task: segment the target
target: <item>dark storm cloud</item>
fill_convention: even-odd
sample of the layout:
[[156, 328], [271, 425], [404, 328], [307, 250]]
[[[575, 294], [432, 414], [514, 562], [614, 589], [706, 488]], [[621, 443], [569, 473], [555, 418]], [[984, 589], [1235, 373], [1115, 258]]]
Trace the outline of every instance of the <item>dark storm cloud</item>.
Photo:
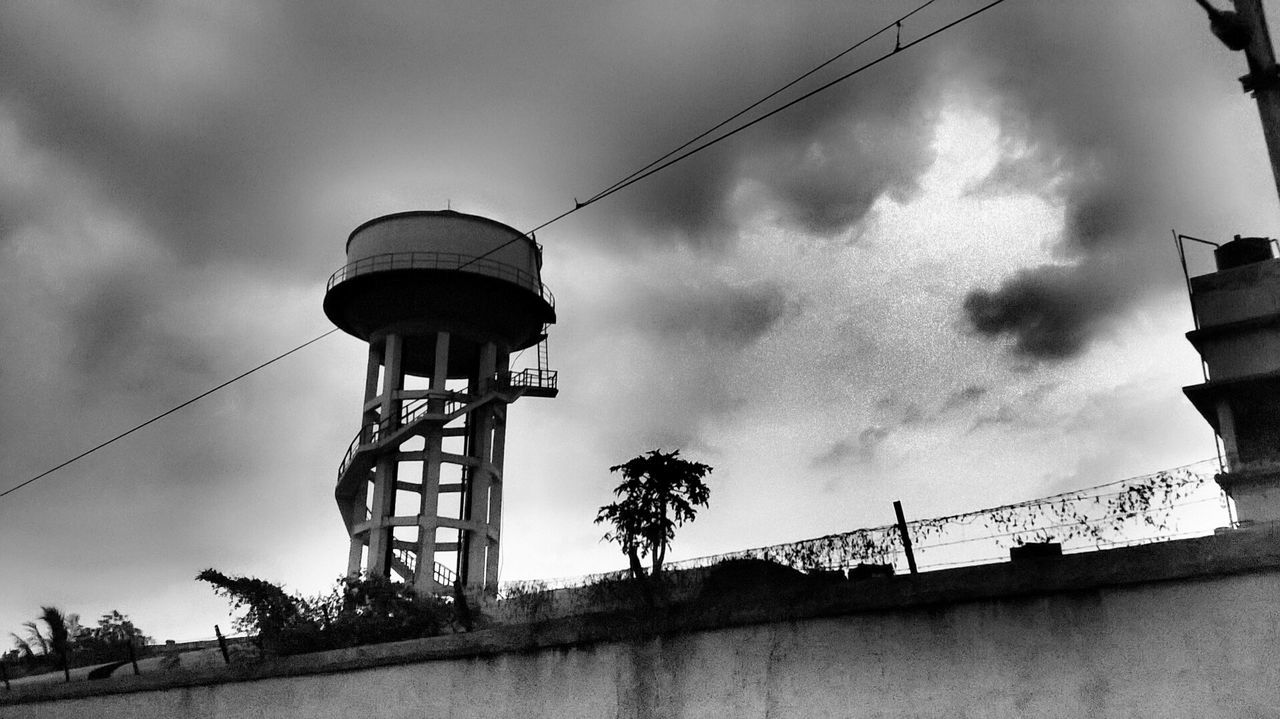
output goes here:
[[645, 308], [646, 324], [661, 334], [697, 339], [722, 347], [741, 348], [753, 343], [777, 324], [788, 311], [787, 297], [781, 287], [765, 282], [740, 287], [713, 281], [694, 286], [664, 288], [637, 304]]
[[527, 74], [540, 65], [549, 78], [560, 73], [529, 55], [529, 47], [554, 57], [539, 41], [535, 10], [473, 6], [452, 13], [416, 3], [398, 7], [328, 3], [258, 7], [220, 4], [106, 3], [83, 6], [54, 3], [6, 3], [0, 10], [0, 97], [21, 125], [25, 139], [71, 163], [95, 182], [104, 200], [127, 209], [166, 246], [188, 262], [229, 261], [271, 265], [285, 272], [321, 274], [339, 253], [343, 232], [367, 216], [343, 207], [330, 237], [302, 231], [316, 226], [315, 218], [302, 217], [335, 185], [365, 177], [411, 197], [441, 161], [450, 164], [455, 180], [475, 172], [463, 164], [468, 153], [477, 164], [487, 163], [482, 147], [504, 152], [497, 140], [517, 134], [493, 120], [502, 117], [512, 127], [525, 118], [511, 106], [532, 90], [505, 91], [496, 76], [516, 68]]
[[194, 339], [166, 328], [161, 320], [165, 289], [153, 285], [141, 270], [108, 273], [95, 278], [70, 308], [67, 319], [70, 327], [74, 328], [73, 345], [68, 353], [69, 367], [80, 375], [83, 382], [110, 391], [189, 391], [191, 381], [199, 378], [211, 380], [214, 376], [209, 349]]
[[1118, 299], [1110, 294], [1111, 288], [1087, 281], [1078, 275], [1086, 274], [1076, 267], [1048, 265], [1022, 271], [1005, 280], [994, 291], [974, 290], [964, 300], [964, 311], [976, 332], [988, 337], [1009, 336], [1013, 338], [1012, 350], [1020, 356], [1032, 359], [1063, 359], [1080, 353], [1093, 337], [1095, 329], [1119, 304]]
[[976, 406], [990, 391], [985, 387], [970, 385], [947, 395], [934, 406], [928, 407], [890, 395], [881, 398], [875, 405], [876, 410], [887, 417], [880, 423], [866, 427], [854, 438], [840, 438], [810, 460], [810, 466], [816, 469], [839, 467], [851, 463], [866, 464], [876, 459], [879, 448], [891, 437], [900, 430], [934, 425]]
[[[278, 8], [174, 10], [152, 4], [94, 5], [80, 13], [58, 5], [10, 5], [0, 10], [0, 87], [31, 141], [73, 160], [118, 204], [130, 207], [152, 232], [190, 261], [227, 260], [278, 263], [282, 271], [324, 272], [332, 262], [319, 252], [298, 252], [323, 239], [300, 231], [315, 225], [295, 217], [322, 186], [354, 173], [380, 180], [417, 176], [405, 189], [419, 189], [440, 162], [466, 169], [453, 180], [466, 193], [485, 172], [503, 175], [533, 171], [519, 163], [542, 160], [538, 147], [560, 146], [559, 172], [531, 194], [586, 195], [688, 139], [848, 43], [893, 14], [895, 7], [780, 9], [761, 3], [754, 12], [689, 11], [674, 16], [643, 6], [543, 10], [483, 2], [459, 11], [409, 4], [393, 7], [316, 3]], [[925, 53], [906, 53], [877, 68], [876, 80], [844, 84], [612, 197], [601, 242], [676, 241], [697, 247], [725, 247], [739, 230], [735, 198], [745, 188], [783, 224], [828, 237], [849, 229], [882, 195], [909, 196], [933, 157], [931, 138], [938, 103], [933, 58]], [[838, 67], [846, 69], [891, 47], [887, 36]], [[543, 118], [548, 102], [565, 108], [561, 116]], [[512, 138], [528, 157], [511, 159]], [[344, 215], [332, 219], [353, 224], [364, 217]]]
[[173, 246], [185, 248], [197, 256], [223, 255], [227, 246], [243, 247], [244, 239], [257, 236], [242, 221], [247, 210], [255, 206], [254, 193], [266, 190], [262, 183], [272, 157], [271, 135], [247, 111], [242, 84], [247, 74], [232, 63], [246, 60], [247, 47], [223, 46], [217, 23], [209, 22], [198, 30], [175, 24], [159, 6], [105, 4], [72, 8], [52, 4], [6, 4], [0, 16], [0, 84], [5, 102], [21, 124], [26, 139], [74, 163], [95, 179], [106, 199], [137, 211]]
[[979, 401], [989, 393], [989, 389], [985, 387], [975, 385], [971, 385], [949, 395], [944, 401], [941, 408], [940, 412], [947, 412], [960, 409], [971, 405]]
[[893, 428], [878, 426], [864, 428], [856, 438], [838, 440], [826, 450], [811, 460], [810, 466], [816, 469], [824, 469], [841, 467], [850, 463], [865, 464], [874, 460], [880, 447], [893, 432]]
[[[979, 93], [988, 93], [999, 118], [1005, 155], [977, 192], [1035, 192], [1063, 206], [1064, 227], [1055, 247], [1066, 263], [1019, 270], [994, 289], [974, 289], [962, 304], [965, 317], [977, 332], [989, 338], [1010, 337], [1012, 351], [1023, 359], [1057, 361], [1080, 354], [1104, 326], [1146, 294], [1173, 288], [1175, 277], [1163, 263], [1135, 260], [1146, 242], [1167, 232], [1173, 211], [1186, 212], [1175, 192], [1181, 185], [1156, 181], [1161, 176], [1172, 178], [1167, 134], [1179, 112], [1171, 93], [1150, 92], [1150, 87], [1178, 87], [1178, 56], [1167, 49], [1193, 42], [1200, 18], [1190, 12], [1163, 26], [1158, 42], [1144, 25], [1150, 20], [1140, 9], [1114, 6], [1105, 23], [1090, 20], [1101, 12], [1084, 12], [1074, 4], [1022, 4], [992, 16], [966, 30], [972, 41], [967, 59], [959, 63]], [[1110, 270], [1122, 264], [1130, 274]]]
[[[793, 109], [751, 129], [745, 134], [673, 168], [663, 177], [641, 183], [620, 200], [621, 210], [640, 231], [702, 247], [721, 247], [732, 240], [739, 226], [735, 198], [742, 189], [754, 193], [782, 224], [824, 237], [838, 235], [858, 223], [881, 196], [910, 197], [921, 173], [929, 167], [934, 157], [931, 142], [937, 100], [926, 83], [904, 79], [914, 74], [929, 74], [919, 63], [904, 61], [883, 85], [855, 86]], [[713, 124], [712, 115], [704, 118], [691, 113], [685, 119], [694, 127]], [[733, 107], [720, 106], [721, 114]]]
[[[731, 421], [736, 414], [758, 399], [737, 377], [740, 362], [751, 356], [759, 342], [799, 310], [800, 301], [788, 297], [783, 287], [766, 281], [739, 285], [708, 278], [696, 283], [685, 268], [668, 271], [665, 284], [639, 284], [617, 289], [609, 305], [591, 316], [603, 325], [591, 334], [619, 337], [617, 341], [635, 348], [624, 357], [608, 360], [624, 370], [604, 374], [620, 393], [609, 393], [612, 401], [621, 399], [602, 415], [602, 425], [614, 433], [615, 454], [653, 446], [710, 450], [709, 433]], [[583, 377], [600, 371], [582, 369]]]
[[967, 431], [969, 434], [991, 427], [1014, 427], [1023, 428], [1044, 426], [1043, 409], [1046, 398], [1061, 386], [1056, 381], [1036, 385], [1020, 393], [1012, 399], [999, 405], [994, 410], [980, 414]]
[[796, 137], [771, 138], [778, 142], [758, 152], [748, 163], [750, 177], [766, 189], [784, 222], [823, 237], [842, 233], [862, 219], [880, 197], [888, 194], [900, 200], [908, 199], [916, 189], [917, 178], [931, 165], [934, 155], [930, 145], [936, 115], [925, 83], [915, 82], [910, 93], [879, 93], [859, 87], [848, 88], [853, 101], [829, 104], [827, 122]]
[[[932, 127], [938, 104], [931, 56], [905, 53], [878, 67], [875, 82], [850, 82], [812, 98], [608, 199], [609, 219], [616, 224], [620, 218], [634, 235], [710, 249], [730, 246], [746, 213], [763, 209], [785, 225], [823, 236], [837, 235], [860, 221], [875, 200], [887, 193], [909, 195], [932, 159]], [[759, 3], [740, 13], [714, 12], [710, 21], [665, 24], [656, 35], [619, 39], [619, 48], [662, 46], [648, 58], [643, 71], [609, 75], [609, 90], [592, 98], [597, 122], [605, 119], [615, 141], [596, 148], [585, 176], [613, 179], [678, 146], [868, 33], [900, 8], [893, 6], [781, 6]], [[806, 90], [893, 47], [893, 36], [887, 35], [802, 85]], [[645, 28], [643, 5], [612, 10], [615, 20]], [[803, 91], [798, 89], [764, 107], [771, 108]], [[744, 192], [753, 206], [743, 209]]]

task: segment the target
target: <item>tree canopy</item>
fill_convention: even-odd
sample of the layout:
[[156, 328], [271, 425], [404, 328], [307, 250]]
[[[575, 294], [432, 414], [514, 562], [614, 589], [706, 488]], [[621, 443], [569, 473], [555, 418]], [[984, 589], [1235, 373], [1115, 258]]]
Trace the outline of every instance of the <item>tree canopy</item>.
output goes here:
[[667, 453], [655, 449], [610, 468], [610, 472], [620, 472], [624, 479], [613, 491], [618, 500], [600, 508], [594, 523], [609, 523], [613, 528], [602, 537], [606, 541], [616, 542], [628, 557], [632, 575], [637, 578], [646, 576], [641, 560], [648, 556], [651, 563], [651, 577], [659, 576], [676, 528], [695, 518], [699, 507], [707, 507], [710, 491], [703, 480], [713, 469], [708, 465], [680, 458], [678, 450]]

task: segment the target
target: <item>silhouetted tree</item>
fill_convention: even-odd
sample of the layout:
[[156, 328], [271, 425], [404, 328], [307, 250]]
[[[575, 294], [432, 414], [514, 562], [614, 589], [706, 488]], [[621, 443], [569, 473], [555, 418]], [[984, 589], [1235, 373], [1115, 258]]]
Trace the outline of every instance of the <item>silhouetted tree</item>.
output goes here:
[[609, 523], [614, 528], [603, 536], [604, 540], [618, 543], [629, 560], [632, 577], [643, 579], [646, 575], [641, 560], [648, 555], [651, 561], [651, 579], [660, 576], [668, 547], [673, 539], [675, 529], [696, 516], [698, 507], [707, 507], [709, 490], [702, 479], [713, 470], [710, 466], [680, 458], [678, 450], [669, 453], [654, 450], [612, 467], [610, 472], [621, 472], [624, 479], [614, 490], [617, 501], [600, 508], [595, 523]]
[[39, 617], [33, 621], [23, 622], [27, 637], [11, 634], [16, 649], [5, 654], [6, 658], [18, 661], [29, 673], [61, 668], [69, 681], [69, 668], [116, 660], [126, 655], [127, 643], [146, 645], [148, 639], [126, 616], [116, 611], [103, 615], [94, 629], [80, 626], [78, 614], [64, 612], [55, 606], [43, 606]]
[[40, 629], [39, 625], [34, 621], [23, 622], [23, 626], [27, 631], [27, 640], [23, 641], [17, 635], [13, 635], [16, 641], [19, 642], [19, 648], [21, 649], [25, 646], [27, 652], [34, 654], [45, 655], [49, 653], [49, 645], [48, 641]]
[[101, 616], [96, 627], [80, 629], [74, 636], [72, 653], [77, 665], [115, 660], [123, 656], [128, 656], [129, 645], [133, 645], [135, 651], [145, 647], [149, 640], [141, 629], [135, 626], [127, 616], [114, 610]]
[[[16, 654], [16, 658], [29, 671], [35, 668], [37, 660], [37, 656], [29, 642], [15, 633], [9, 633], [15, 644], [15, 649], [12, 654]], [[6, 652], [6, 656], [10, 655]]]
[[232, 577], [210, 568], [200, 572], [195, 579], [213, 584], [215, 592], [228, 598], [236, 609], [243, 607], [247, 609], [245, 617], [237, 621], [237, 628], [256, 631], [260, 642], [265, 639], [269, 641], [278, 637], [285, 627], [299, 616], [301, 599], [287, 593], [279, 585], [253, 577]]
[[58, 657], [62, 667], [66, 681], [70, 682], [68, 659], [71, 635], [70, 628], [78, 626], [78, 617], [74, 615], [65, 615], [58, 607], [48, 606], [42, 606], [40, 619], [45, 622], [48, 632], [47, 651]]

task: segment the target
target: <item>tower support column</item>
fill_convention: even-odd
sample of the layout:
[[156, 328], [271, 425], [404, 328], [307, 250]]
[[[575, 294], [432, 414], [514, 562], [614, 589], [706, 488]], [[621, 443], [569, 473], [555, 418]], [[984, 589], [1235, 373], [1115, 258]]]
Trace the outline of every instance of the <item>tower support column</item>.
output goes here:
[[[424, 429], [424, 458], [422, 466], [422, 486], [420, 507], [418, 517], [418, 543], [414, 582], [415, 589], [424, 593], [438, 593], [451, 590], [453, 587], [441, 586], [435, 579], [436, 537], [439, 527], [441, 465], [443, 450], [443, 423], [437, 424], [433, 423]], [[428, 403], [428, 412], [435, 414], [444, 413], [450, 338], [449, 332], [439, 332], [434, 334], [434, 370], [429, 380], [430, 393]]]
[[[368, 573], [384, 577], [389, 573], [392, 561], [391, 557], [394, 547], [390, 520], [395, 514], [396, 484], [398, 472], [397, 452], [383, 452], [375, 464], [371, 505], [372, 513], [369, 540]], [[399, 429], [400, 400], [397, 393], [402, 389], [404, 376], [402, 360], [403, 337], [396, 333], [387, 333], [384, 342], [384, 366], [378, 429], [379, 441], [383, 435], [389, 435]]]
[[[496, 486], [492, 463], [494, 411], [502, 403], [494, 402], [479, 408], [467, 419], [467, 454], [471, 464], [465, 471], [468, 478], [464, 498], [464, 517], [467, 521], [465, 547], [464, 572], [468, 580], [467, 592], [480, 596], [487, 585], [488, 555], [491, 549], [496, 554], [498, 541], [496, 527], [492, 527], [490, 509]], [[492, 341], [481, 346], [476, 383], [476, 394], [483, 395], [491, 391], [497, 364], [498, 349]]]

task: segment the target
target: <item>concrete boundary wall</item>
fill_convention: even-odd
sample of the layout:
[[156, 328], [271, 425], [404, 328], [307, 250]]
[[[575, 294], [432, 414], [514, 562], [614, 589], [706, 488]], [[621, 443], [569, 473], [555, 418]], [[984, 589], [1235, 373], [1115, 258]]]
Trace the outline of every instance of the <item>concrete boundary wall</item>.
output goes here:
[[207, 672], [172, 673], [0, 691], [0, 717], [350, 717], [707, 717], [917, 716], [922, 717], [1246, 717], [1274, 715], [1280, 705], [1280, 585], [1280, 529], [1268, 526], [1203, 538], [1028, 562], [1008, 563], [807, 588], [797, 593], [753, 595], [750, 601], [678, 605], [661, 614], [598, 614], [493, 628], [468, 634], [314, 654]]

